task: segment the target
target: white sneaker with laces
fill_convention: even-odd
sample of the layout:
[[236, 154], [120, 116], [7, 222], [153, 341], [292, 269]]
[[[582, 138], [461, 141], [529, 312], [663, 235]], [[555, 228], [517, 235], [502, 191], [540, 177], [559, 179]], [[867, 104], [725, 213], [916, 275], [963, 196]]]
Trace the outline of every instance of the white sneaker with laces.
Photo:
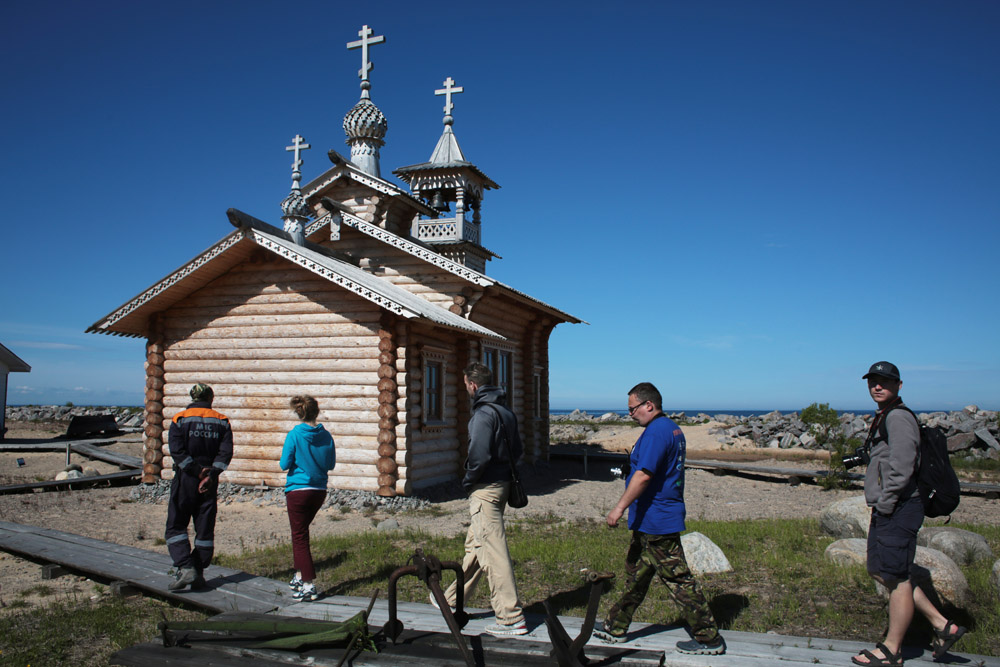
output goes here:
[[320, 598], [320, 594], [314, 584], [304, 582], [301, 588], [293, 593], [292, 598], [299, 601], [314, 601]]
[[489, 624], [484, 628], [485, 632], [495, 636], [511, 636], [524, 635], [528, 633], [525, 620], [522, 620], [514, 624], [504, 625], [497, 623]]
[[304, 583], [299, 574], [297, 572], [293, 577], [288, 584], [289, 587], [293, 592], [301, 589]]

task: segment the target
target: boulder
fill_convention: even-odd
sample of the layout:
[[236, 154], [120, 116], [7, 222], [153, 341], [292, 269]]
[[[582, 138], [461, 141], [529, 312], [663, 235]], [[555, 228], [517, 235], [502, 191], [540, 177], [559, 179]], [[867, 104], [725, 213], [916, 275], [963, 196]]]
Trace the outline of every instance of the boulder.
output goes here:
[[867, 560], [867, 540], [859, 538], [847, 538], [840, 539], [830, 544], [824, 552], [824, 557], [834, 563], [842, 566], [857, 565], [865, 565]]
[[1000, 443], [993, 437], [988, 428], [984, 428], [976, 429], [974, 432], [975, 437], [986, 445], [991, 449], [1000, 451]]
[[973, 446], [976, 441], [975, 433], [958, 433], [947, 438], [947, 448], [949, 452], [963, 451], [968, 449]]
[[918, 545], [937, 550], [947, 555], [956, 563], [960, 565], [970, 565], [981, 560], [989, 560], [993, 558], [993, 553], [985, 538], [976, 533], [962, 529], [945, 526], [927, 527], [920, 530], [917, 540]]
[[397, 520], [393, 518], [389, 518], [382, 521], [377, 525], [376, 530], [380, 532], [385, 532], [398, 530], [400, 528], [399, 524]]
[[70, 470], [65, 470], [58, 473], [55, 477], [55, 481], [62, 481], [70, 479], [77, 479], [83, 477], [83, 473], [79, 470], [72, 469]]
[[82, 476], [89, 477], [97, 476], [100, 474], [97, 469], [91, 466], [87, 466], [82, 469]]
[[817, 444], [817, 438], [808, 432], [801, 435], [799, 439], [802, 447], [810, 449], [816, 448]]
[[[935, 549], [920, 546], [916, 548], [915, 566], [913, 575], [931, 600], [940, 610], [943, 602], [958, 608], [965, 608], [971, 599], [971, 591], [964, 575], [956, 563], [944, 553]], [[888, 598], [886, 590], [884, 597]]]
[[824, 532], [838, 538], [858, 538], [867, 536], [871, 517], [871, 512], [865, 501], [864, 495], [837, 501], [826, 507], [822, 512], [820, 518], [821, 527]]
[[723, 551], [706, 536], [699, 532], [686, 533], [681, 538], [681, 542], [688, 565], [692, 573], [696, 576], [709, 573], [729, 572], [733, 569]]
[[798, 438], [791, 433], [784, 433], [780, 440], [779, 447], [783, 449], [787, 449], [793, 447], [798, 444]]
[[613, 412], [607, 412], [600, 416], [596, 421], [604, 423], [607, 422], [614, 422], [618, 421], [623, 418], [617, 414]]

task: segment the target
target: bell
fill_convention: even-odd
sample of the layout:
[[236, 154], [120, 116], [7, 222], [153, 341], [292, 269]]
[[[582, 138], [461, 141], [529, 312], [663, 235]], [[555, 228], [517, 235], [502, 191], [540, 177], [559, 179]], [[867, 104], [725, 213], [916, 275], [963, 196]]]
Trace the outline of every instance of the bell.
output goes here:
[[449, 204], [444, 199], [440, 190], [436, 190], [431, 201], [430, 207], [440, 212], [444, 212], [449, 210]]

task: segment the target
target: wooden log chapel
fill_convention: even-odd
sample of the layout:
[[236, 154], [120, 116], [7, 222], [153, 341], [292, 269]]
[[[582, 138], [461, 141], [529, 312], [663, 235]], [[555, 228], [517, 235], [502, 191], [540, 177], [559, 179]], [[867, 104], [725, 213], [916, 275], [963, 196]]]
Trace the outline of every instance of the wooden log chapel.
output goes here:
[[384, 40], [365, 26], [347, 48], [362, 48], [361, 99], [346, 115], [343, 124], [351, 150], [350, 159], [330, 150], [332, 167], [309, 183], [301, 185], [301, 151], [310, 148], [298, 134], [287, 149], [294, 153], [292, 189], [282, 204], [282, 230], [232, 208], [227, 215], [236, 230], [88, 328], [89, 332], [147, 338], [143, 481], [173, 477], [166, 434], [172, 416], [189, 403], [188, 388], [201, 381], [215, 388], [215, 408], [231, 418], [236, 453], [222, 480], [249, 485], [283, 486], [285, 477], [277, 465], [286, 432], [297, 423], [287, 404], [291, 395], [315, 395], [321, 406], [320, 419], [335, 438], [338, 463], [330, 478], [331, 488], [371, 490], [383, 496], [403, 495], [459, 477], [465, 453], [469, 407], [461, 369], [478, 359], [492, 368], [520, 422], [528, 463], [546, 458], [548, 447], [548, 340], [557, 323], [582, 321], [485, 275], [485, 265], [494, 255], [481, 244], [481, 204], [485, 191], [500, 187], [463, 156], [452, 128], [452, 95], [462, 92], [449, 77], [437, 94], [446, 96], [444, 131], [429, 161], [393, 171], [410, 191], [381, 178], [378, 154], [388, 127], [385, 117], [370, 99], [368, 47]]

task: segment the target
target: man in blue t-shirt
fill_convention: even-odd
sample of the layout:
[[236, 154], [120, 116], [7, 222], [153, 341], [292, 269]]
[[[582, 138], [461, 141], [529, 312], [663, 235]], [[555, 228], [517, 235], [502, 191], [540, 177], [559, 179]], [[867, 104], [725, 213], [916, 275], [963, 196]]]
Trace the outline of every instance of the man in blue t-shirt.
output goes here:
[[683, 653], [717, 655], [725, 652], [725, 645], [708, 604], [687, 565], [680, 539], [680, 532], [685, 529], [684, 480], [685, 438], [680, 428], [662, 412], [662, 398], [653, 384], [644, 382], [633, 387], [628, 394], [629, 416], [645, 428], [630, 453], [630, 471], [626, 481], [626, 489], [607, 517], [607, 526], [614, 528], [628, 508], [628, 527], [633, 531], [626, 557], [626, 587], [621, 599], [610, 608], [605, 621], [596, 625], [594, 634], [603, 640], [617, 643], [627, 641], [627, 632], [635, 611], [644, 599], [654, 575], [658, 575], [667, 586], [669, 593], [681, 609], [693, 639], [677, 642], [677, 650]]

